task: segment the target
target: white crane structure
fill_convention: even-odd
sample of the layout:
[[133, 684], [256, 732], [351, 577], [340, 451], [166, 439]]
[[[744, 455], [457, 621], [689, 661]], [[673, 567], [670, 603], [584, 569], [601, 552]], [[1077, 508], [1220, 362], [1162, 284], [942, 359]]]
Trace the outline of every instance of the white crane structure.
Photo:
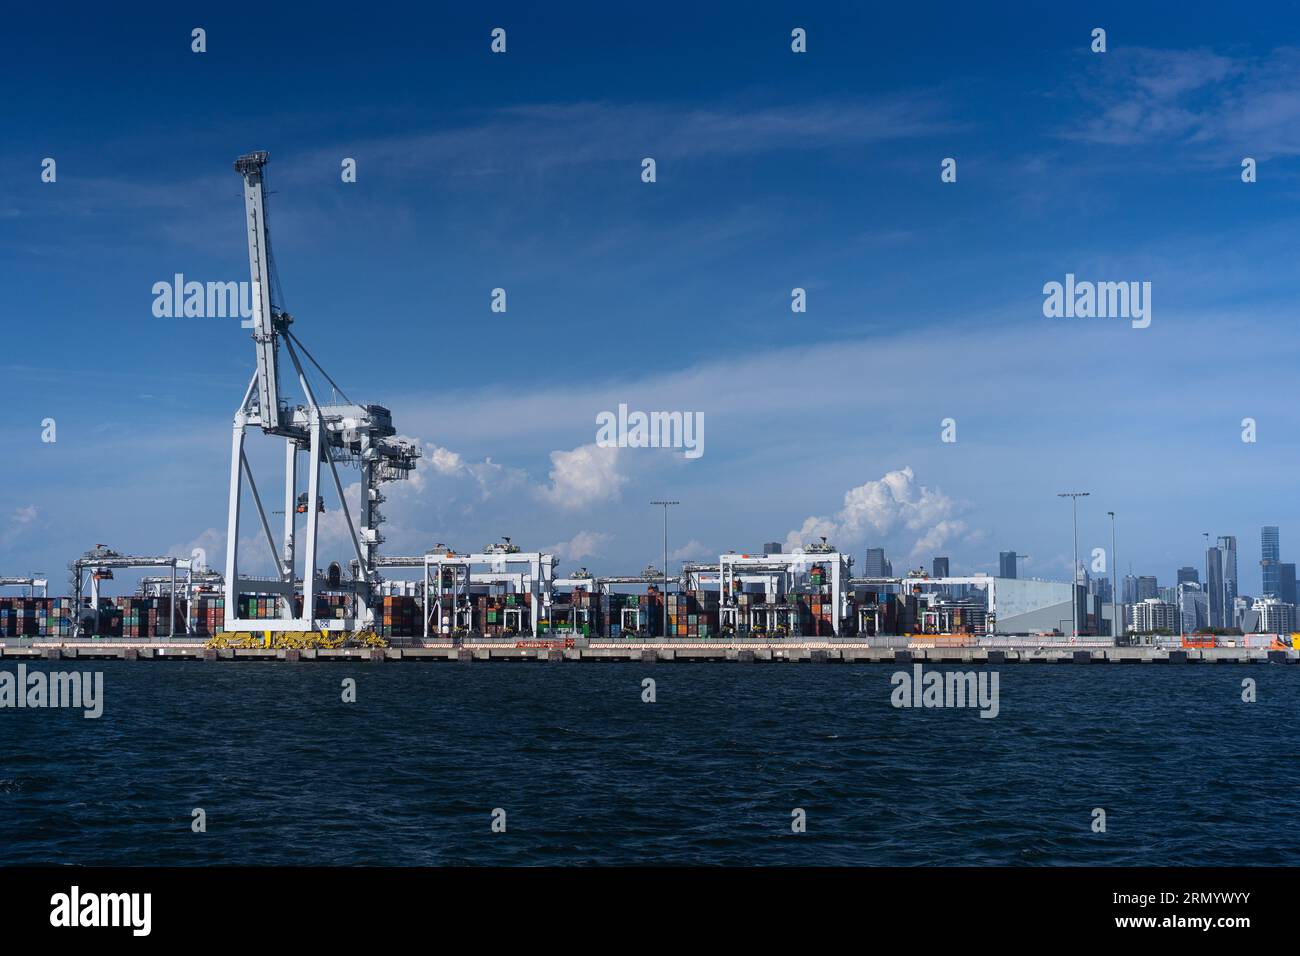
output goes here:
[[[848, 585], [853, 558], [825, 544], [821, 542], [787, 554], [720, 554], [718, 569], [719, 621], [721, 626], [735, 629], [759, 627], [772, 630], [798, 619], [791, 604], [786, 603], [786, 595], [792, 592], [824, 595], [824, 600], [831, 606], [831, 628], [834, 635], [839, 636], [848, 607]], [[749, 608], [740, 608], [737, 598], [747, 584], [763, 587], [764, 602]], [[812, 570], [819, 566], [828, 577], [822, 584], [812, 585]]]
[[43, 598], [48, 596], [48, 580], [43, 577], [33, 576], [0, 576], [0, 587], [18, 587], [27, 588], [31, 596], [35, 597], [35, 591], [39, 588]]
[[113, 569], [169, 569], [168, 584], [165, 594], [170, 597], [168, 637], [175, 636], [178, 592], [182, 597], [181, 609], [185, 612], [184, 627], [187, 634], [191, 631], [190, 603], [192, 598], [196, 562], [190, 558], [179, 558], [171, 555], [151, 556], [125, 555], [97, 543], [95, 548], [87, 552], [69, 564], [74, 590], [74, 605], [76, 615], [73, 626], [73, 637], [81, 637], [86, 629], [86, 618], [83, 598], [87, 571], [90, 576], [91, 593], [89, 603], [90, 619], [96, 622], [102, 599], [100, 581], [113, 579]]
[[[292, 316], [281, 308], [271, 249], [263, 171], [269, 154], [260, 150], [238, 158], [233, 166], [243, 179], [252, 298], [256, 370], [233, 421], [225, 583], [225, 629], [273, 631], [357, 630], [373, 626], [377, 550], [384, 539], [377, 528], [383, 520], [378, 507], [385, 500], [379, 489], [384, 482], [408, 477], [420, 455], [419, 447], [396, 436], [387, 407], [352, 403], [291, 331]], [[285, 442], [283, 540], [277, 545], [244, 446], [247, 430], [254, 427]], [[321, 467], [325, 466], [337, 496], [353, 553], [350, 580], [325, 579], [317, 573]], [[245, 479], [277, 572], [274, 578], [243, 577], [240, 570], [240, 513]], [[278, 598], [278, 619], [241, 619], [238, 596], [246, 593], [272, 594]], [[353, 594], [350, 611], [342, 618], [317, 618], [315, 598], [326, 588]], [[305, 403], [290, 406], [281, 393], [279, 359], [281, 346], [289, 356]], [[355, 463], [361, 470], [361, 499], [355, 516], [346, 499], [338, 465]], [[321, 404], [310, 386], [303, 359], [319, 371], [344, 402]], [[306, 527], [300, 563], [297, 542], [297, 514], [304, 513]], [[299, 453], [307, 453], [305, 494], [299, 494]], [[293, 603], [301, 581], [302, 609], [298, 614]]]
[[[511, 595], [528, 596], [528, 603], [504, 609], [505, 624], [517, 633], [530, 632], [534, 638], [540, 636], [542, 622], [548, 620], [553, 598], [555, 557], [546, 552], [522, 552], [507, 539], [505, 545], [493, 544], [476, 553], [458, 553], [443, 546], [419, 556], [385, 556], [377, 559], [378, 566], [396, 568], [423, 568], [423, 578], [419, 588], [423, 598], [423, 636], [454, 634], [458, 630], [481, 630], [486, 622], [476, 619], [472, 598], [475, 594], [489, 591], [494, 586], [504, 587]], [[529, 618], [528, 627], [523, 626], [525, 615]]]

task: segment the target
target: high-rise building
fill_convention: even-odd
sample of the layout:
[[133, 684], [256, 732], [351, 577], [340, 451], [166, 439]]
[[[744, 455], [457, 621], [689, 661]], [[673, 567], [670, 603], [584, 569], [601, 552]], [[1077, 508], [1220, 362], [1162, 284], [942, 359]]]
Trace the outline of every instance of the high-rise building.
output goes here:
[[782, 552], [782, 545], [778, 542], [769, 542], [764, 545], [764, 554], [772, 555], [781, 554]]
[[1253, 610], [1254, 601], [1245, 597], [1239, 596], [1234, 599], [1232, 625], [1243, 633], [1253, 633], [1259, 631], [1258, 624], [1259, 613]]
[[1277, 597], [1279, 593], [1280, 535], [1278, 526], [1264, 526], [1261, 530], [1261, 552], [1262, 592], [1265, 597]]
[[1177, 605], [1182, 617], [1182, 633], [1191, 633], [1201, 630], [1208, 626], [1208, 607], [1207, 596], [1197, 582], [1188, 581], [1178, 584]]
[[1017, 552], [1013, 551], [1004, 551], [999, 553], [999, 576], [1003, 578], [1008, 578], [1013, 579], [1017, 578]]
[[869, 577], [881, 578], [891, 576], [891, 569], [889, 563], [886, 559], [883, 548], [868, 548], [866, 554], [864, 569], [864, 576]]
[[1178, 569], [1177, 576], [1177, 583], [1181, 585], [1187, 583], [1200, 583], [1199, 572], [1197, 568], [1190, 566], [1185, 566]]
[[1255, 602], [1253, 609], [1259, 616], [1257, 627], [1259, 633], [1290, 634], [1296, 630], [1296, 607], [1275, 598], [1266, 597]]
[[1132, 620], [1131, 629], [1139, 633], [1150, 633], [1158, 631], [1177, 632], [1176, 606], [1156, 598], [1148, 598], [1129, 607]]
[[1297, 604], [1297, 592], [1296, 563], [1279, 563], [1278, 568], [1279, 575], [1278, 590], [1278, 597], [1284, 603], [1293, 605]]
[[1137, 579], [1137, 588], [1135, 597], [1137, 602], [1161, 596], [1156, 576], [1139, 576]]
[[1206, 561], [1207, 573], [1206, 587], [1209, 609], [1209, 622], [1211, 627], [1224, 627], [1226, 618], [1225, 595], [1223, 584], [1223, 572], [1222, 551], [1216, 546], [1207, 549]]
[[950, 576], [950, 565], [948, 557], [936, 557], [933, 561], [933, 577], [940, 578], [945, 578]]
[[1137, 585], [1138, 579], [1130, 573], [1123, 578], [1122, 587], [1122, 602], [1126, 605], [1130, 605], [1137, 602]]
[[1092, 603], [1089, 596], [1087, 582], [1077, 582], [1075, 586], [1077, 625], [1079, 634], [1089, 633], [1088, 621]]
[[1239, 594], [1237, 563], [1237, 541], [1235, 536], [1219, 536], [1218, 541], [1218, 547], [1222, 556], [1222, 567], [1223, 587], [1225, 596], [1224, 603], [1225, 609], [1231, 609], [1236, 598]]

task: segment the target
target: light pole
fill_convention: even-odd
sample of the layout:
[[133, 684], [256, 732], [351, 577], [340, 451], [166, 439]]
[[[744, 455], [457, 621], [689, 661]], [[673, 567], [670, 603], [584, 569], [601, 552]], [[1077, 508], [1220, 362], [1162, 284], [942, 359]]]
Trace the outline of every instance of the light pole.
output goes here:
[[1112, 545], [1111, 554], [1112, 580], [1112, 637], [1116, 644], [1122, 627], [1122, 622], [1117, 615], [1117, 561], [1115, 543], [1115, 512], [1108, 511], [1112, 526]]
[[1069, 492], [1065, 493], [1058, 493], [1057, 497], [1068, 498], [1072, 499], [1073, 521], [1073, 558], [1070, 581], [1073, 628], [1073, 638], [1077, 643], [1078, 631], [1077, 572], [1078, 568], [1077, 529], [1077, 498], [1089, 496], [1089, 492]]
[[1211, 577], [1210, 572], [1210, 535], [1206, 532], [1201, 533], [1205, 539], [1206, 545], [1205, 560], [1206, 574], [1206, 578], [1204, 586], [1204, 591], [1206, 595], [1207, 613], [1207, 631], [1213, 628], [1212, 610], [1210, 596]]
[[669, 569], [668, 564], [668, 508], [681, 503], [675, 500], [652, 500], [650, 504], [664, 507], [664, 590], [662, 598], [663, 603], [662, 620], [663, 636], [668, 637], [667, 602]]

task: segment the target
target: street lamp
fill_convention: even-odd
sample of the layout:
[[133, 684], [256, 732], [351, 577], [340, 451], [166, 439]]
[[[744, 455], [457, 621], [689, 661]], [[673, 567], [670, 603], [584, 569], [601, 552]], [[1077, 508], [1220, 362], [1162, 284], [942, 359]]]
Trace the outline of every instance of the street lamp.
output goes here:
[[1117, 645], [1122, 623], [1117, 615], [1117, 560], [1115, 544], [1115, 512], [1108, 511], [1112, 526], [1112, 547], [1111, 552], [1112, 582], [1112, 638]]
[[1206, 578], [1204, 585], [1204, 590], [1206, 595], [1207, 615], [1207, 631], [1211, 630], [1214, 626], [1212, 615], [1212, 610], [1210, 594], [1211, 579], [1210, 568], [1210, 536], [1206, 531], [1201, 534], [1205, 538], [1206, 546], [1205, 558]]
[[668, 507], [681, 504], [675, 500], [652, 500], [650, 504], [664, 507], [664, 583], [662, 620], [663, 636], [668, 637], [667, 604], [669, 568], [668, 563]]
[[1058, 493], [1057, 497], [1068, 498], [1072, 499], [1073, 521], [1073, 559], [1070, 583], [1073, 627], [1073, 638], [1077, 643], [1078, 631], [1077, 572], [1078, 568], [1077, 529], [1077, 498], [1089, 496], [1088, 492], [1069, 492], [1065, 493]]

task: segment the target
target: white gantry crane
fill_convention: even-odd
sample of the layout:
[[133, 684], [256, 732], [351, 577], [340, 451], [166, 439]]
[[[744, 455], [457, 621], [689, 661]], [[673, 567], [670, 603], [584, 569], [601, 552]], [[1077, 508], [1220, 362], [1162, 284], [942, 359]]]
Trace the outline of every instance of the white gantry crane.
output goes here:
[[[292, 317], [279, 306], [267, 219], [264, 171], [269, 153], [260, 150], [238, 158], [233, 167], [243, 177], [257, 370], [234, 417], [231, 464], [225, 584], [225, 629], [270, 631], [357, 630], [373, 626], [377, 550], [383, 539], [378, 530], [383, 482], [408, 477], [420, 455], [419, 447], [395, 437], [390, 411], [382, 406], [353, 404], [291, 331]], [[283, 538], [278, 548], [244, 448], [245, 432], [254, 426], [285, 441], [284, 509]], [[354, 554], [350, 577], [345, 580], [334, 567], [326, 577], [317, 570], [321, 465], [328, 469]], [[243, 577], [240, 572], [240, 510], [245, 477], [277, 572], [272, 578]], [[240, 594], [275, 595], [280, 617], [272, 619], [240, 617]], [[279, 351], [282, 345], [290, 359], [306, 404], [288, 405], [280, 393]], [[316, 618], [316, 596], [326, 589], [353, 595], [344, 617]], [[361, 472], [361, 499], [356, 516], [348, 505], [337, 465], [357, 464]], [[321, 373], [344, 402], [319, 404], [303, 366], [304, 358]], [[296, 515], [305, 514], [306, 532], [299, 572]], [[307, 453], [306, 493], [299, 494], [298, 454]], [[300, 573], [302, 598], [301, 613], [294, 609]]]

